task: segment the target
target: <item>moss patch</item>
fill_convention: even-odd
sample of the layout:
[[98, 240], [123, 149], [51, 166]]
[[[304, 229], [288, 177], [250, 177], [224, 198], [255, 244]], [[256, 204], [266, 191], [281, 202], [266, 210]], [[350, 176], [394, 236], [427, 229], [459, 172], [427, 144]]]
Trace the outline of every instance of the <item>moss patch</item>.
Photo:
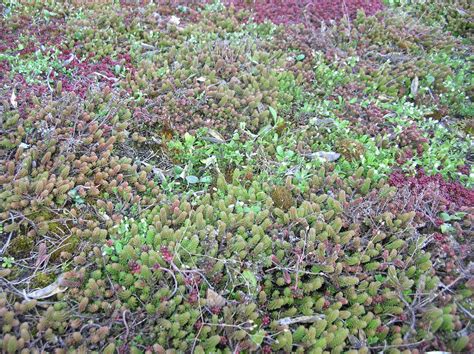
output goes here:
[[271, 195], [275, 207], [285, 210], [288, 210], [294, 203], [294, 199], [290, 190], [285, 186], [277, 186], [273, 188]]
[[25, 256], [29, 254], [33, 248], [34, 246], [34, 241], [33, 237], [31, 237], [23, 235], [20, 235], [12, 239], [10, 244], [8, 248], [8, 253], [12, 256], [16, 257]]

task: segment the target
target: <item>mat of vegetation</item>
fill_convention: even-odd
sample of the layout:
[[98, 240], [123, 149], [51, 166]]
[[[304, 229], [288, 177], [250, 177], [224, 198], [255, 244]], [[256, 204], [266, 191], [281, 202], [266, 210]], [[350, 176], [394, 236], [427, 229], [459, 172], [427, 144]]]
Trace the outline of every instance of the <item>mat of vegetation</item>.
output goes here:
[[474, 6], [471, 1], [324, 0], [308, 1], [157, 1], [135, 6], [132, 1], [71, 2], [3, 0], [0, 6], [0, 351], [7, 353], [252, 353], [420, 353], [428, 351], [473, 352], [474, 266], [473, 260], [474, 192], [473, 24]]

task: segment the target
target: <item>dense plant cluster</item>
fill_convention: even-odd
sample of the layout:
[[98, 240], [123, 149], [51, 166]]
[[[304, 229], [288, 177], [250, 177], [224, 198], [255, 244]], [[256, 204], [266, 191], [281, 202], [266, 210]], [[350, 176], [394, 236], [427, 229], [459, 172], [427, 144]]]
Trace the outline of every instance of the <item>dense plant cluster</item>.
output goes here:
[[398, 6], [407, 4], [406, 9], [416, 17], [420, 17], [422, 21], [436, 27], [441, 27], [457, 35], [468, 36], [472, 36], [473, 32], [472, 14], [474, 9], [473, 5], [470, 1], [462, 0], [453, 0], [443, 1], [439, 0], [429, 1], [415, 1], [393, 0], [389, 0], [387, 1], [393, 5]]
[[322, 23], [338, 20], [344, 17], [354, 18], [357, 12], [361, 10], [367, 14], [372, 15], [383, 8], [381, 0], [350, 0], [341, 2], [326, 0], [296, 0], [284, 1], [280, 0], [272, 1], [257, 1], [253, 2], [244, 0], [230, 0], [227, 1], [238, 9], [253, 9], [256, 23], [269, 20], [277, 24], [290, 24], [305, 23], [305, 25], [315, 28], [320, 27]]
[[180, 1], [132, 5], [128, 3], [92, 4], [4, 1], [0, 10], [0, 133], [0, 347], [2, 352], [205, 353], [271, 352], [298, 353], [420, 353], [432, 350], [473, 352], [473, 245], [474, 199], [472, 78], [469, 69], [472, 61], [471, 4], [461, 1], [437, 2], [377, 1]]

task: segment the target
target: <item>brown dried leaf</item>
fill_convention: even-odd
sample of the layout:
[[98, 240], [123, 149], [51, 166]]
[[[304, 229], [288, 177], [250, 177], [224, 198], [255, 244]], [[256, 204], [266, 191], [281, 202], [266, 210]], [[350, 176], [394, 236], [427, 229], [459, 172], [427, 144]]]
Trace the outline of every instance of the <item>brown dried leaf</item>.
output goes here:
[[208, 132], [210, 136], [206, 137], [204, 137], [204, 140], [210, 141], [210, 142], [222, 144], [227, 142], [226, 141], [222, 136], [221, 134], [214, 130], [209, 128], [208, 131]]
[[61, 275], [60, 275], [57, 280], [53, 283], [41, 289], [28, 293], [29, 294], [24, 293], [25, 298], [30, 299], [42, 299], [47, 298], [59, 293], [63, 292], [67, 290], [67, 287], [64, 287], [60, 286], [60, 282], [63, 276]]
[[209, 289], [208, 288], [206, 298], [208, 307], [216, 307], [220, 308], [224, 306], [226, 302], [225, 298], [220, 295], [216, 292], [211, 289]]
[[40, 266], [46, 259], [47, 257], [47, 247], [45, 243], [43, 242], [39, 244], [38, 249], [38, 254], [36, 262], [36, 267]]

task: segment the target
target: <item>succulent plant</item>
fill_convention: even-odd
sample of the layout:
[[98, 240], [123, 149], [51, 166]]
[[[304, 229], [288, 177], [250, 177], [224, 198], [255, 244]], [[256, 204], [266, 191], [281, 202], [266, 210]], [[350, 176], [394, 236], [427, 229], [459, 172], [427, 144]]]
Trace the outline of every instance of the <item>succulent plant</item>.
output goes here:
[[[228, 352], [365, 353], [382, 351], [416, 353], [434, 350], [471, 353], [474, 347], [470, 312], [474, 286], [468, 272], [472, 257], [473, 202], [469, 112], [472, 89], [467, 73], [471, 46], [466, 15], [470, 7], [464, 1], [430, 2], [385, 9], [380, 1], [346, 1], [344, 8], [334, 1], [266, 2], [229, 1], [199, 2], [182, 0], [135, 6], [122, 3], [77, 5], [58, 2], [3, 2], [0, 39], [0, 154], [2, 162], [0, 169], [0, 349], [6, 353], [48, 352], [65, 353], [70, 351], [116, 353]], [[420, 22], [416, 15], [431, 10]]]

